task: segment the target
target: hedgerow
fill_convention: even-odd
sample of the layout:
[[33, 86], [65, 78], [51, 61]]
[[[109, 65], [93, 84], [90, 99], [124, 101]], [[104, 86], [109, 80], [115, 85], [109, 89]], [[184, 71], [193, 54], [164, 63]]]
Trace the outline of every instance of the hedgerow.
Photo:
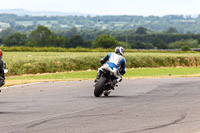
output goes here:
[[[3, 60], [7, 63], [7, 67], [9, 71], [6, 75], [19, 75], [26, 74], [47, 73], [51, 73], [69, 71], [75, 71], [86, 70], [90, 69], [93, 70], [97, 70], [97, 68], [101, 66], [100, 59], [105, 56], [109, 52], [4, 52]], [[200, 66], [200, 54], [190, 53], [181, 54], [175, 53], [139, 53], [127, 52], [123, 55], [126, 59], [127, 64], [127, 68], [156, 67], [174, 67], [178, 66], [187, 67], [196, 66]]]

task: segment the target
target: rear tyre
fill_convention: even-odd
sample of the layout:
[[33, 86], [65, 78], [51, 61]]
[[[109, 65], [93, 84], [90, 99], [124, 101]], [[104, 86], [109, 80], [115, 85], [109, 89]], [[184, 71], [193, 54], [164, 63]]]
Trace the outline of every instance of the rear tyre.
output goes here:
[[104, 77], [100, 77], [100, 78], [97, 82], [95, 86], [94, 92], [94, 96], [99, 97], [101, 96], [104, 90], [103, 91], [104, 84], [106, 80], [106, 78]]

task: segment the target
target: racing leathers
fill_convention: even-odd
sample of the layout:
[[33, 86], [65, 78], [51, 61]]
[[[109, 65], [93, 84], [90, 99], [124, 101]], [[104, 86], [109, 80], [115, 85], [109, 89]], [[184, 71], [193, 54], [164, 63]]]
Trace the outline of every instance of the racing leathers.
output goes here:
[[[124, 57], [118, 53], [117, 54], [115, 53], [110, 53], [108, 54], [104, 57], [102, 58], [100, 62], [101, 62], [102, 65], [107, 65], [114, 71], [115, 71], [114, 75], [115, 77], [118, 81], [119, 83], [122, 79], [121, 75], [124, 75], [126, 72], [126, 61]], [[100, 78], [100, 74], [101, 75], [99, 70], [98, 69], [97, 76], [97, 77], [95, 81], [96, 81]]]

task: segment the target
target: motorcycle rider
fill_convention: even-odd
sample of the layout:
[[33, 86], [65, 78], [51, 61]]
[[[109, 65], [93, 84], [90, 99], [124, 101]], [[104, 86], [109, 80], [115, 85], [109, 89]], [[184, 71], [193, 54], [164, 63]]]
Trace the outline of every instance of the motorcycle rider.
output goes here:
[[2, 60], [3, 52], [0, 48], [0, 87], [4, 85], [5, 83], [5, 79], [4, 68], [5, 70], [6, 66], [5, 62]]
[[[116, 79], [114, 80], [113, 81], [114, 86], [117, 82], [121, 82], [122, 80], [121, 74], [122, 75], [124, 75], [126, 72], [126, 61], [124, 57], [123, 56], [124, 52], [124, 48], [120, 46], [119, 46], [115, 48], [115, 53], [110, 53], [106, 55], [106, 56], [102, 58], [100, 62], [101, 62], [102, 65], [109, 65], [110, 68], [115, 71], [114, 75]], [[99, 79], [101, 75], [101, 68], [99, 68], [97, 74], [97, 76], [94, 82], [96, 83]], [[113, 87], [112, 89], [114, 89]]]

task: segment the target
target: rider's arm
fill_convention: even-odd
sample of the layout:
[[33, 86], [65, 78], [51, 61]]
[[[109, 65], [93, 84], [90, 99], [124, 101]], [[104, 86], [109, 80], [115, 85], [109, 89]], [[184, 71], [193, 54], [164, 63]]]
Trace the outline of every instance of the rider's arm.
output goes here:
[[102, 65], [107, 62], [111, 54], [110, 52], [109, 54], [108, 54], [104, 57], [102, 58], [100, 62]]
[[121, 60], [123, 61], [121, 65], [120, 74], [123, 75], [126, 73], [126, 60], [125, 59]]

